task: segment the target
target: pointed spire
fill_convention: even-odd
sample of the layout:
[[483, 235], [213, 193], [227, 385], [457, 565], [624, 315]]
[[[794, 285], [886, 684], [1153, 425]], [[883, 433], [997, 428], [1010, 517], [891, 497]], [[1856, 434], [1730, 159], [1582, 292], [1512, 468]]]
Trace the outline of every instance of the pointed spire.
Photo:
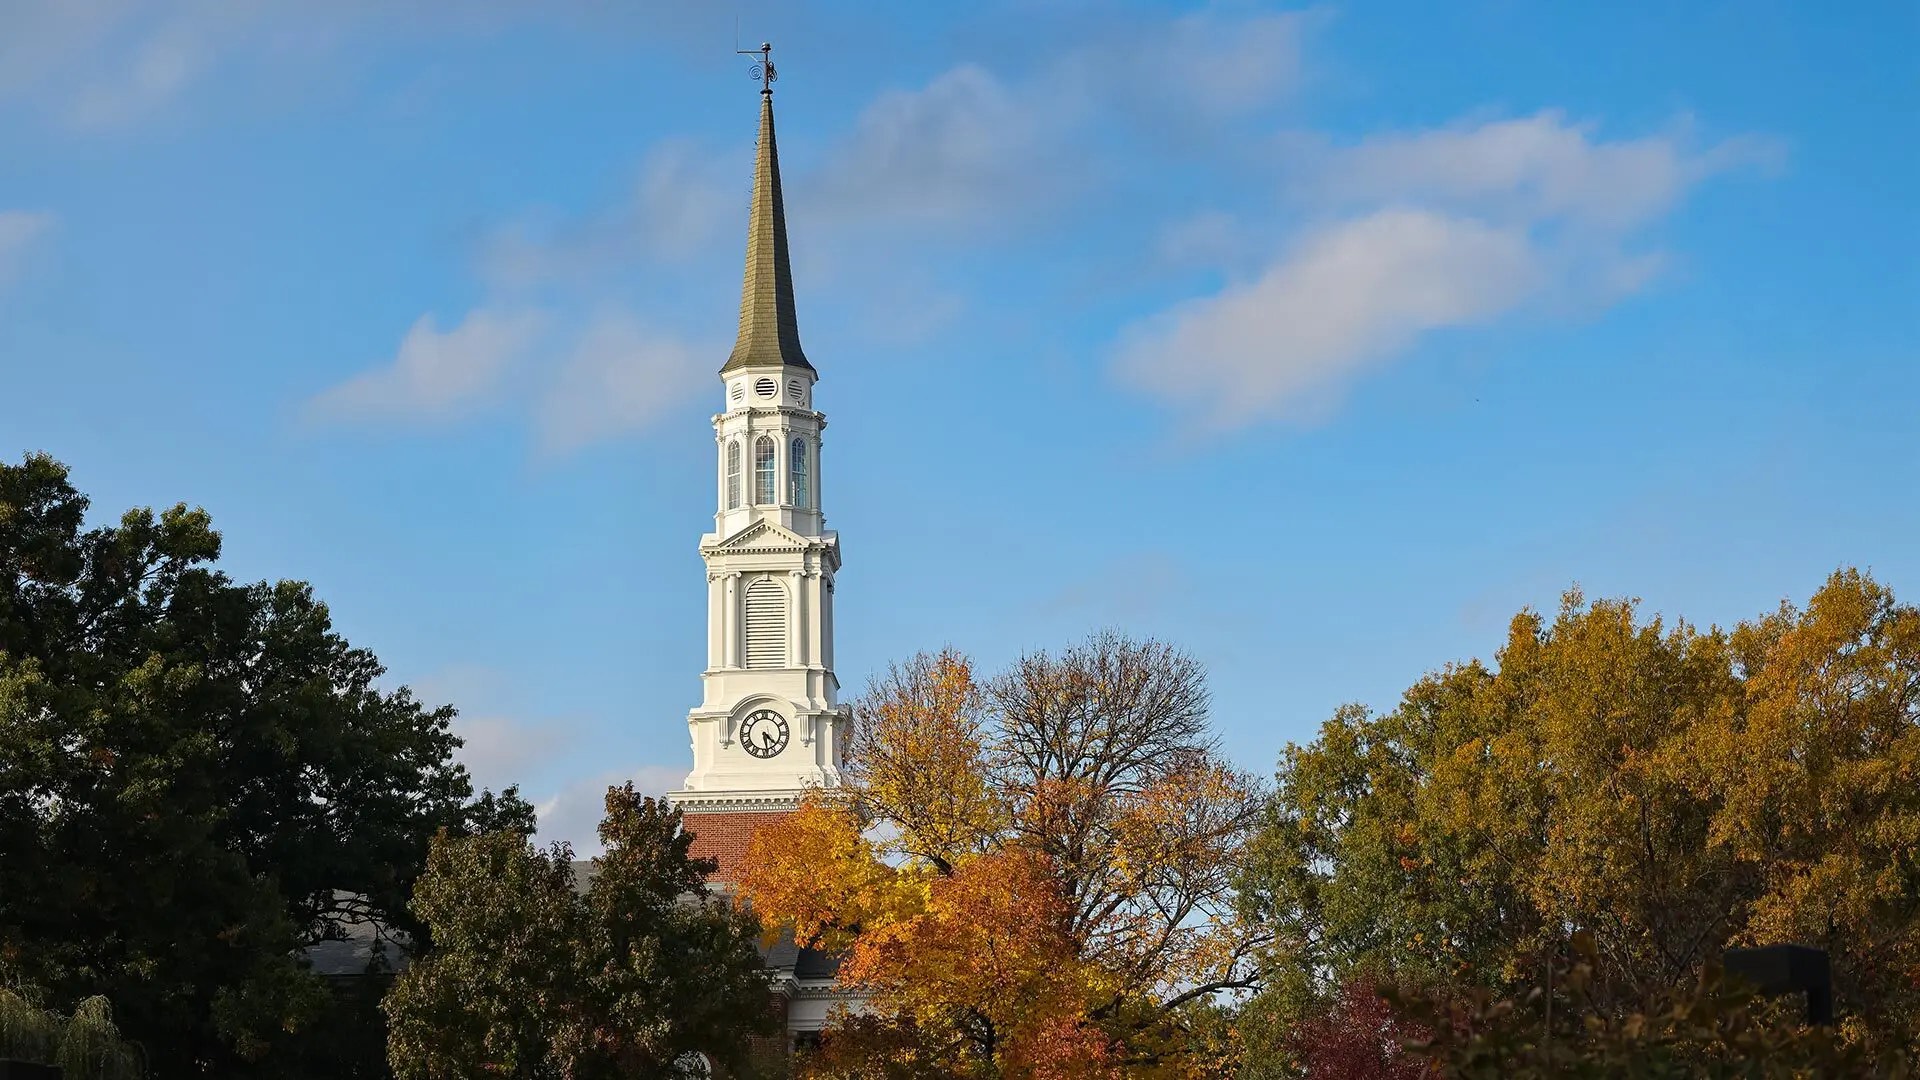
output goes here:
[[742, 300], [736, 344], [721, 373], [752, 365], [784, 364], [811, 369], [799, 342], [771, 99], [771, 64], [765, 66]]

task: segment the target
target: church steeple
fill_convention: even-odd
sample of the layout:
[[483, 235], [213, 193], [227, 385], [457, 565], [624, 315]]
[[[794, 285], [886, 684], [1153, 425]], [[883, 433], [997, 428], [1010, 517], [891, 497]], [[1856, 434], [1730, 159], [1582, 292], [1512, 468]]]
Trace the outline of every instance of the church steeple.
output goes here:
[[[841, 565], [839, 537], [826, 527], [822, 501], [822, 451], [826, 417], [814, 408], [815, 372], [801, 351], [797, 330], [770, 96], [764, 89], [738, 341], [720, 375], [721, 411], [713, 415], [716, 456], [714, 528], [700, 539], [710, 603], [702, 702], [688, 714], [694, 762], [683, 788], [669, 797], [690, 813], [689, 826], [706, 844], [718, 837], [746, 835], [721, 819], [791, 812], [809, 788], [837, 786], [851, 715], [838, 703], [833, 646], [834, 582]], [[757, 76], [771, 83], [770, 45], [754, 51]], [[725, 876], [732, 854], [695, 850], [720, 856]]]
[[772, 107], [773, 69], [763, 46], [761, 105], [746, 259], [737, 340], [721, 374], [752, 366], [786, 365], [814, 371], [800, 347]]

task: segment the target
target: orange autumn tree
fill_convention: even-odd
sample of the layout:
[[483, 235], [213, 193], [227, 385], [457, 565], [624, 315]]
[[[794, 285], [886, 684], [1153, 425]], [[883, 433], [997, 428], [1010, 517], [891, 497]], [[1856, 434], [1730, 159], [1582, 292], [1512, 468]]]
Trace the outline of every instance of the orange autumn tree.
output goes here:
[[1059, 655], [1032, 653], [990, 683], [977, 682], [969, 659], [951, 650], [897, 664], [858, 703], [844, 789], [815, 795], [791, 818], [756, 835], [741, 870], [741, 891], [769, 925], [790, 925], [799, 939], [844, 951], [841, 983], [867, 996], [867, 1016], [839, 1018], [811, 1067], [818, 1076], [923, 1075], [929, 1061], [950, 1075], [1034, 1078], [1206, 1075], [1191, 1025], [1218, 994], [1253, 987], [1260, 934], [1235, 918], [1231, 885], [1258, 805], [1258, 786], [1223, 760], [1207, 728], [1208, 697], [1203, 670], [1190, 657], [1162, 643], [1102, 634]]

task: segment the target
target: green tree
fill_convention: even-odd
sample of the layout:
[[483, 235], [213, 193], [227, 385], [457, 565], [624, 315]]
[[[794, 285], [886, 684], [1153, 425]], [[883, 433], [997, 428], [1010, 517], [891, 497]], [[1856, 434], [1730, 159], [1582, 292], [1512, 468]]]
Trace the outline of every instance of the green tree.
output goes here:
[[57, 1008], [100, 994], [112, 999], [126, 1035], [142, 1045], [155, 1075], [298, 1075], [311, 1029], [344, 1014], [300, 959], [305, 946], [369, 919], [397, 934], [411, 929], [405, 906], [436, 830], [465, 827], [476, 810], [493, 822], [526, 821], [530, 810], [511, 791], [474, 807], [447, 708], [426, 709], [405, 690], [382, 692], [378, 660], [334, 633], [327, 610], [301, 582], [238, 584], [213, 567], [221, 542], [202, 509], [130, 510], [114, 525], [87, 527], [87, 502], [52, 458], [31, 454], [19, 466], [0, 464], [0, 970], [13, 982], [38, 987]]
[[756, 947], [760, 926], [745, 910], [710, 894], [703, 883], [714, 862], [692, 858], [679, 811], [634, 793], [631, 784], [609, 791], [600, 836], [606, 848], [583, 893], [577, 886], [569, 848], [561, 843], [540, 851], [523, 836], [509, 832], [437, 839], [413, 903], [433, 933], [436, 948], [402, 975], [383, 1005], [390, 1019], [390, 1060], [400, 1080], [451, 1080], [482, 1075], [524, 1078], [670, 1077], [687, 1055], [698, 1053], [735, 1074], [751, 1062], [756, 1038], [775, 1031], [772, 994]]
[[123, 1040], [112, 1019], [110, 1003], [102, 996], [82, 1000], [71, 1017], [65, 1019], [41, 1009], [13, 990], [0, 987], [0, 1060], [59, 1066], [64, 1080], [135, 1080], [143, 1074], [139, 1049]]
[[1920, 761], [1920, 613], [1862, 574], [1836, 573], [1803, 611], [1790, 607], [1727, 632], [1640, 619], [1634, 603], [1567, 597], [1556, 619], [1521, 612], [1493, 664], [1454, 664], [1419, 681], [1390, 713], [1342, 708], [1309, 747], [1289, 746], [1280, 762], [1277, 797], [1256, 842], [1241, 899], [1276, 936], [1269, 989], [1253, 1008], [1262, 1015], [1311, 1016], [1343, 979], [1375, 972], [1400, 983], [1515, 993], [1542, 984], [1576, 930], [1595, 943], [1593, 1008], [1615, 1018], [1654, 1008], [1729, 946], [1801, 941], [1831, 950], [1847, 1038], [1876, 1046], [1912, 1046], [1920, 1034]]

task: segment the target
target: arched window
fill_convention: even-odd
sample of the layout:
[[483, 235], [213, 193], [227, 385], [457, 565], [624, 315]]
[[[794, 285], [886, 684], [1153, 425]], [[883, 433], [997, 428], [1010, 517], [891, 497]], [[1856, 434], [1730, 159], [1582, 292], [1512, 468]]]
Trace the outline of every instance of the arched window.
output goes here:
[[730, 440], [727, 445], [725, 470], [726, 478], [726, 505], [728, 509], [735, 509], [741, 505], [742, 459], [741, 447], [737, 440]]
[[777, 502], [777, 486], [775, 441], [768, 435], [761, 435], [755, 443], [755, 500], [757, 504], [771, 505]]
[[799, 438], [793, 438], [790, 448], [790, 474], [791, 500], [794, 505], [801, 508], [809, 508], [809, 476], [806, 440]]
[[786, 666], [786, 611], [785, 594], [780, 585], [771, 579], [762, 577], [752, 582], [745, 592], [745, 666], [749, 668], [773, 668]]

